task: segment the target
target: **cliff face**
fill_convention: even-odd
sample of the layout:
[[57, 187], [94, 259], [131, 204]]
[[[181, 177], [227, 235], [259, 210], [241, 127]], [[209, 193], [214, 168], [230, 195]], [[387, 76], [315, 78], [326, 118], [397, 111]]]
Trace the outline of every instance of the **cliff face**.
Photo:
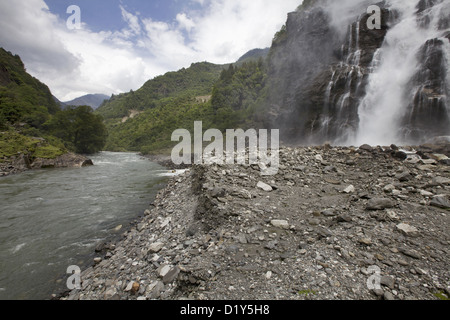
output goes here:
[[[449, 4], [443, 1], [419, 1], [415, 4], [410, 1], [384, 1], [377, 4], [381, 10], [381, 29], [368, 29], [368, 20], [372, 15], [367, 13], [369, 2], [355, 0], [355, 11], [337, 26], [331, 1], [318, 1], [312, 7], [289, 14], [285, 31], [274, 41], [269, 58], [271, 86], [269, 102], [271, 107], [270, 118], [273, 127], [280, 128], [284, 139], [292, 142], [315, 143], [331, 142], [336, 143], [400, 143], [404, 142], [419, 143], [434, 136], [450, 135], [449, 108], [449, 81], [448, 77], [450, 53]], [[345, 1], [348, 5], [353, 1]]]

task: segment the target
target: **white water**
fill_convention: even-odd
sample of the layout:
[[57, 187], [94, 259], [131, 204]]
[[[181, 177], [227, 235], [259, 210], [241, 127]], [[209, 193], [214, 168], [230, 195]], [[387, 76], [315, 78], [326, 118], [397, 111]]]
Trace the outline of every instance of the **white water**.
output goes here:
[[[445, 0], [430, 10], [431, 23], [427, 29], [420, 28], [417, 21], [416, 8], [418, 1], [406, 0], [393, 0], [389, 1], [391, 7], [401, 13], [400, 22], [389, 30], [386, 36], [385, 42], [379, 52], [381, 58], [374, 66], [374, 73], [370, 74], [366, 97], [362, 101], [359, 108], [360, 126], [355, 140], [348, 143], [358, 145], [366, 143], [373, 145], [381, 144], [402, 143], [397, 136], [399, 119], [404, 113], [409, 101], [405, 101], [404, 96], [406, 86], [416, 72], [419, 65], [417, 52], [427, 40], [441, 37], [443, 32], [437, 30], [437, 22], [441, 9], [449, 6], [449, 1]], [[410, 92], [411, 96], [411, 100], [414, 92]]]

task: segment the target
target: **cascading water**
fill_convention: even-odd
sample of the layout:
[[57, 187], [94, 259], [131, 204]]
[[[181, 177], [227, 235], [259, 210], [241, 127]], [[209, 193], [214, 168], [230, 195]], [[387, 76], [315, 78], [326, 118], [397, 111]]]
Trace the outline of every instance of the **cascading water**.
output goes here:
[[[384, 43], [375, 56], [372, 64], [373, 70], [369, 77], [365, 96], [361, 103], [358, 110], [360, 122], [355, 141], [347, 142], [359, 144], [367, 143], [372, 145], [411, 142], [420, 142], [434, 135], [450, 135], [449, 76], [449, 48], [448, 9], [450, 5], [450, 1], [420, 1], [418, 6], [417, 1], [405, 0], [388, 1], [390, 10], [399, 13], [399, 21], [390, 29], [386, 35]], [[440, 54], [441, 58], [435, 57]]]
[[364, 77], [364, 68], [360, 64], [362, 51], [360, 47], [360, 41], [361, 25], [360, 20], [360, 16], [355, 23], [350, 24], [347, 34], [347, 41], [341, 48], [341, 62], [333, 68], [331, 79], [326, 90], [324, 105], [321, 116], [320, 130], [318, 132], [318, 136], [323, 139], [331, 140], [337, 137], [342, 140], [347, 139], [347, 135], [353, 131], [357, 125], [357, 121], [355, 109], [357, 100], [360, 93], [359, 91]]

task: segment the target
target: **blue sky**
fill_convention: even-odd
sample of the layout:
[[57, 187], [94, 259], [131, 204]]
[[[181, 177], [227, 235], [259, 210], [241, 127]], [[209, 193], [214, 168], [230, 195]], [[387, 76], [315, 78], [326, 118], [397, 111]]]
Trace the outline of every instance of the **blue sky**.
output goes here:
[[[165, 0], [0, 0], [0, 46], [20, 56], [26, 65], [27, 71], [48, 85], [54, 95], [63, 102], [86, 94], [99, 93], [110, 95], [139, 89], [147, 80], [170, 71], [176, 71], [195, 62], [206, 61], [219, 64], [231, 63], [251, 49], [269, 47], [274, 35], [286, 21], [288, 13], [295, 10], [302, 0]], [[77, 5], [81, 12], [80, 28], [75, 30], [68, 28], [66, 22], [71, 15], [66, 12], [70, 5]]]
[[62, 18], [67, 17], [66, 11], [69, 5], [76, 5], [80, 7], [82, 14], [82, 20], [94, 31], [110, 30], [117, 31], [126, 26], [126, 22], [122, 20], [122, 15], [120, 7], [122, 5], [128, 12], [139, 12], [143, 15], [151, 16], [154, 19], [160, 21], [174, 21], [178, 13], [188, 8], [191, 10], [200, 8], [201, 6], [192, 2], [189, 7], [185, 6], [188, 1], [172, 0], [155, 0], [151, 1], [139, 0], [52, 0], [44, 0], [51, 12], [58, 15]]

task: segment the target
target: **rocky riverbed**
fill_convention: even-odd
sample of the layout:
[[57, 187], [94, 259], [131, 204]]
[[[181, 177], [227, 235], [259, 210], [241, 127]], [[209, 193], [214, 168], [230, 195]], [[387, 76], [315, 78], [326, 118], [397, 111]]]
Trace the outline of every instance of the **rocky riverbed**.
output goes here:
[[260, 166], [194, 166], [184, 173], [171, 179], [165, 189], [159, 192], [154, 203], [146, 212], [144, 217], [116, 243], [101, 244], [94, 265], [81, 273], [81, 290], [73, 290], [61, 299], [142, 300], [158, 299], [239, 300], [281, 299], [290, 300], [380, 299], [421, 300], [445, 299], [450, 293], [449, 250], [450, 171], [448, 146], [424, 146], [416, 150], [391, 147], [337, 147], [283, 148], [280, 152], [281, 168], [276, 176], [261, 176]]

